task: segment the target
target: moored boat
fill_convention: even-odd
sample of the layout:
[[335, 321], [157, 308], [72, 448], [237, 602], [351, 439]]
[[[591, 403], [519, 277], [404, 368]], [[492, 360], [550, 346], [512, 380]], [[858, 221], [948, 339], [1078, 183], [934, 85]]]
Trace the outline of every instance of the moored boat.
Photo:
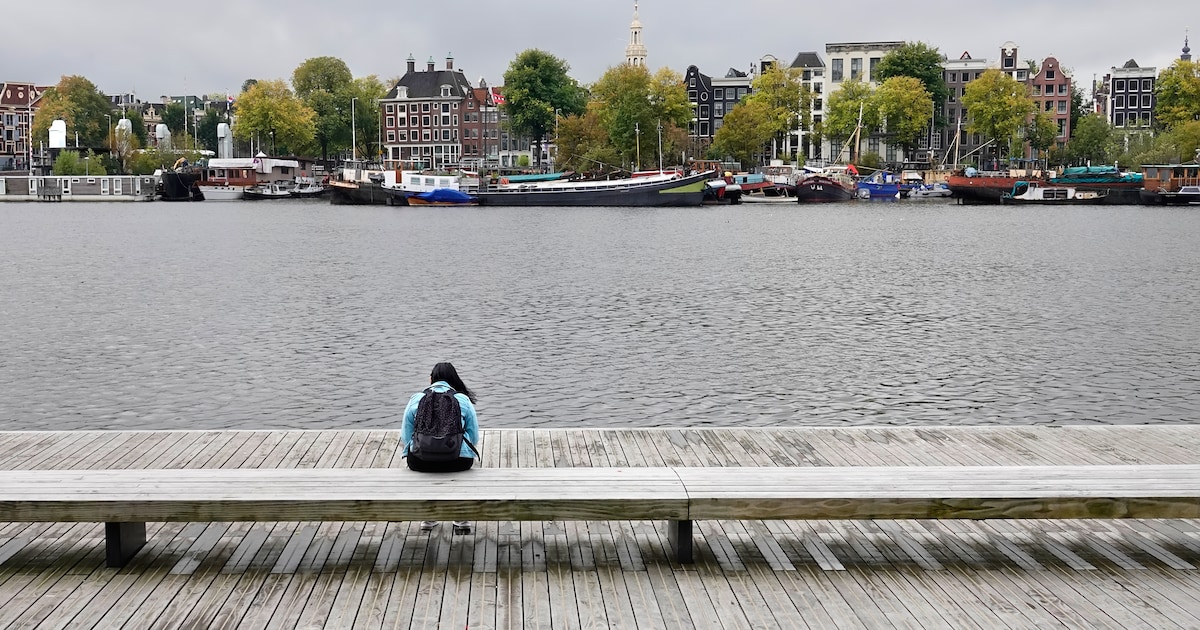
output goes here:
[[253, 200], [290, 199], [291, 195], [292, 186], [275, 182], [267, 182], [248, 187], [243, 192], [243, 199]]
[[1140, 194], [1141, 203], [1149, 205], [1180, 205], [1200, 203], [1200, 163], [1185, 164], [1143, 165], [1143, 188]]
[[479, 205], [504, 206], [610, 206], [635, 207], [698, 206], [703, 202], [707, 181], [713, 177], [712, 172], [684, 175], [671, 171], [637, 178], [594, 181], [560, 181], [503, 185], [478, 194]]
[[889, 171], [877, 171], [872, 175], [857, 181], [857, 196], [862, 199], [881, 200], [892, 200], [901, 198], [901, 191], [900, 182]]
[[822, 203], [850, 201], [857, 197], [857, 183], [850, 175], [847, 167], [830, 167], [818, 172], [811, 172], [797, 181], [795, 188], [795, 196], [798, 203]]
[[1093, 205], [1103, 203], [1107, 195], [1101, 192], [1080, 190], [1072, 187], [1058, 186], [1047, 186], [1035, 181], [1018, 181], [1011, 192], [1002, 196], [1001, 203], [1007, 205]]
[[202, 176], [200, 171], [190, 168], [165, 170], [158, 173], [159, 179], [156, 192], [160, 200], [167, 201], [204, 201], [205, 197], [198, 184]]
[[461, 206], [478, 205], [478, 200], [474, 197], [457, 189], [445, 188], [439, 188], [429, 191], [408, 195], [406, 201], [408, 206]]
[[909, 193], [909, 198], [914, 199], [927, 199], [948, 198], [952, 196], [952, 192], [946, 184], [939, 182], [940, 183], [925, 184], [913, 189]]

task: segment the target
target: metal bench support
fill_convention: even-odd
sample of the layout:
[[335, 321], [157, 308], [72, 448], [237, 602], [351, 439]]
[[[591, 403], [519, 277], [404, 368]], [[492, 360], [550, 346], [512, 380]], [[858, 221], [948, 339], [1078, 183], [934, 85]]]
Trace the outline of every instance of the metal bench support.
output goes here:
[[693, 545], [693, 536], [694, 522], [690, 520], [668, 521], [668, 538], [671, 549], [680, 564], [694, 564]]
[[128, 562], [146, 543], [146, 524], [142, 522], [107, 522], [105, 526], [106, 542], [106, 563], [108, 567], [117, 568], [124, 567]]

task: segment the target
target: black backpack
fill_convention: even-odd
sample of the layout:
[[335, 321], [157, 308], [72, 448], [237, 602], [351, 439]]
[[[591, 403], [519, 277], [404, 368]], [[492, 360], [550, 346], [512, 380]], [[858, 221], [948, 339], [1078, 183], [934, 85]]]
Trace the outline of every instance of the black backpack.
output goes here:
[[427, 388], [418, 404], [415, 414], [414, 431], [409, 448], [409, 455], [423, 461], [434, 462], [455, 461], [461, 457], [461, 446], [465, 442], [470, 449], [478, 454], [474, 447], [465, 436], [460, 404], [452, 388], [442, 392]]

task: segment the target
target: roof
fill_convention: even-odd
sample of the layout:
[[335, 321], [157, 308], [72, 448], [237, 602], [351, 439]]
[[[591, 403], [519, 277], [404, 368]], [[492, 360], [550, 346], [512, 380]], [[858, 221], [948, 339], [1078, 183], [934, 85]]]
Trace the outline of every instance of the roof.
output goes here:
[[813, 51], [798, 53], [791, 65], [791, 68], [805, 69], [810, 68], [825, 68], [824, 61], [817, 52]]
[[441, 86], [446, 85], [451, 86], [451, 97], [466, 98], [468, 91], [474, 89], [461, 70], [436, 70], [432, 71], [417, 71], [407, 72], [385, 97], [385, 101], [398, 99], [399, 87], [407, 87], [408, 98], [436, 98], [441, 96]]

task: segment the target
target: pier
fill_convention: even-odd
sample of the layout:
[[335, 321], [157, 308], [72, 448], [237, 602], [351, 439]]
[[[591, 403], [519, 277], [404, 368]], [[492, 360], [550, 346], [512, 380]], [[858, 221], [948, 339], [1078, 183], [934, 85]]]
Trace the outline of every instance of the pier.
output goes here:
[[[904, 521], [698, 521], [695, 565], [678, 564], [670, 555], [662, 522], [478, 522], [470, 534], [453, 536], [447, 523], [428, 533], [412, 522], [151, 523], [146, 547], [123, 569], [105, 567], [102, 523], [0, 523], [0, 619], [14, 627], [411, 628], [618, 627], [622, 628], [865, 627], [1194, 627], [1200, 624], [1200, 522], [1192, 520]], [[1200, 464], [1200, 426], [1047, 427], [484, 430], [482, 465], [489, 468], [707, 466], [1003, 466]], [[0, 470], [144, 468], [374, 468], [402, 466], [398, 431], [238, 431], [92, 432], [0, 432]]]

